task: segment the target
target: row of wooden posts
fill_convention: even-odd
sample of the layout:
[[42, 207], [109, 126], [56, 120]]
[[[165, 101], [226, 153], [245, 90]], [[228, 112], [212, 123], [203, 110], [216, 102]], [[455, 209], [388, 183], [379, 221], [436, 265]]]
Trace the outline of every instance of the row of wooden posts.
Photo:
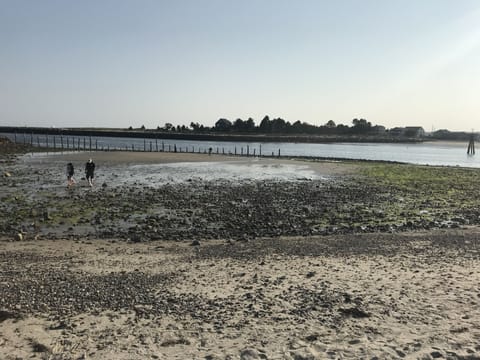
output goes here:
[[[18, 141], [16, 132], [14, 138], [14, 143], [21, 143], [39, 147], [44, 143], [46, 148], [51, 148], [55, 150], [92, 151], [107, 151], [116, 150], [148, 152], [176, 152], [195, 153], [195, 146], [190, 146], [180, 147], [175, 144], [166, 144], [162, 141], [160, 145], [157, 138], [154, 142], [150, 141], [144, 140], [143, 148], [135, 148], [134, 144], [127, 145], [123, 148], [118, 147], [110, 148], [110, 145], [104, 146], [98, 144], [98, 139], [92, 139], [92, 137], [75, 138], [75, 137], [53, 135], [50, 139], [49, 135], [45, 135], [45, 140], [42, 144], [38, 135], [35, 140], [33, 134], [23, 134], [23, 141]], [[248, 144], [245, 149], [241, 146], [238, 151], [235, 145], [233, 153], [222, 148], [216, 147], [215, 152], [212, 147], [208, 148], [203, 148], [199, 146], [196, 153], [210, 153], [246, 156], [262, 156], [262, 148], [260, 143], [257, 155], [256, 148], [251, 149]], [[279, 148], [277, 153], [272, 152], [271, 156], [281, 156], [281, 152]]]

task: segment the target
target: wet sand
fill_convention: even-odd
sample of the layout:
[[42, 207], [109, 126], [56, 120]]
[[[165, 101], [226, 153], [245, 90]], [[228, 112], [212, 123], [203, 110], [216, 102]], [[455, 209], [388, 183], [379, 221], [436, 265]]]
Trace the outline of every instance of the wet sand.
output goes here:
[[[63, 154], [50, 157], [28, 155], [7, 168], [12, 175], [2, 181], [3, 199], [32, 204], [32, 214], [19, 205], [15, 216], [26, 218], [7, 223], [0, 238], [0, 346], [3, 358], [84, 359], [430, 359], [480, 359], [480, 232], [477, 226], [463, 226], [454, 229], [395, 233], [377, 232], [358, 233], [354, 226], [349, 234], [312, 235], [312, 221], [337, 206], [348, 207], [360, 202], [373, 209], [377, 201], [374, 187], [349, 188], [342, 185], [342, 179], [354, 174], [359, 164], [297, 161], [182, 154], [112, 153]], [[98, 176], [94, 190], [80, 182], [75, 189], [66, 190], [62, 165], [71, 160], [80, 167], [92, 156], [98, 165]], [[147, 176], [151, 170], [175, 174], [151, 190]], [[24, 226], [24, 241], [13, 241], [17, 227]], [[208, 168], [203, 178], [194, 176], [199, 170], [193, 163]], [[234, 169], [237, 165], [246, 175], [242, 178]], [[185, 181], [178, 185], [171, 183], [182, 176]], [[134, 181], [125, 182], [120, 179], [134, 175]], [[215, 194], [228, 198], [217, 202]], [[228, 165], [224, 169], [211, 163]], [[45, 220], [34, 224], [38, 216]], [[238, 181], [227, 181], [233, 175]]]

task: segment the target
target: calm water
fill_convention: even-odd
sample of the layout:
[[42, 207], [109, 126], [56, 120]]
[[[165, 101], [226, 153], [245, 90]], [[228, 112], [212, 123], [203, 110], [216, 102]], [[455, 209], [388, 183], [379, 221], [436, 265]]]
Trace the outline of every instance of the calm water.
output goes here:
[[[62, 140], [59, 136], [54, 137], [50, 135], [48, 139], [48, 146], [55, 144], [59, 149], [62, 141], [64, 148], [75, 149], [84, 149], [101, 150], [112, 149], [144, 151], [174, 151], [175, 146], [180, 152], [206, 152], [210, 148], [216, 153], [223, 153], [260, 155], [278, 155], [279, 151], [282, 156], [299, 156], [356, 159], [392, 161], [419, 164], [471, 167], [480, 167], [480, 153], [471, 157], [466, 154], [467, 142], [438, 143], [432, 142], [413, 144], [358, 143], [345, 143], [311, 144], [300, 143], [218, 142], [199, 141], [123, 138], [97, 137], [88, 138], [64, 136]], [[34, 145], [47, 146], [47, 139], [45, 135], [30, 135], [16, 134], [16, 142], [33, 142]], [[1, 134], [14, 140], [15, 134]]]

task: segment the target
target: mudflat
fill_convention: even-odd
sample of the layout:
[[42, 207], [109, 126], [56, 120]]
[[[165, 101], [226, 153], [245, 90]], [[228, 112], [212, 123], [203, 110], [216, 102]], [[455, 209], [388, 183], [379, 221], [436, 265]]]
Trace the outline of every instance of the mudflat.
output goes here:
[[[28, 154], [2, 161], [0, 240], [0, 346], [6, 359], [30, 358], [59, 359], [264, 359], [417, 358], [480, 359], [480, 315], [480, 231], [478, 227], [478, 196], [467, 180], [478, 172], [467, 169], [435, 169], [400, 165], [243, 158], [185, 154], [113, 153]], [[82, 178], [83, 164], [92, 157], [97, 165], [95, 184], [91, 189]], [[67, 189], [64, 167], [70, 161], [76, 165], [77, 184]]]

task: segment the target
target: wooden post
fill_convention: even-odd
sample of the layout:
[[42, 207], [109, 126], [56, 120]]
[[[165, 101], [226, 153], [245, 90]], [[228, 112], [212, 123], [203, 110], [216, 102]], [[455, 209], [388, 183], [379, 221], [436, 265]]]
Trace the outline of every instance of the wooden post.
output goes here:
[[280, 149], [278, 149], [278, 157], [282, 156], [280, 154]]
[[247, 158], [249, 155], [249, 145], [247, 145]]
[[474, 155], [475, 153], [475, 152], [474, 135], [472, 134], [470, 138], [469, 145], [468, 143], [467, 154], [470, 155]]
[[89, 140], [89, 151], [92, 151], [92, 138], [90, 135]]
[[259, 154], [260, 158], [261, 156], [262, 150], [261, 152], [262, 147], [260, 143], [259, 148]]

